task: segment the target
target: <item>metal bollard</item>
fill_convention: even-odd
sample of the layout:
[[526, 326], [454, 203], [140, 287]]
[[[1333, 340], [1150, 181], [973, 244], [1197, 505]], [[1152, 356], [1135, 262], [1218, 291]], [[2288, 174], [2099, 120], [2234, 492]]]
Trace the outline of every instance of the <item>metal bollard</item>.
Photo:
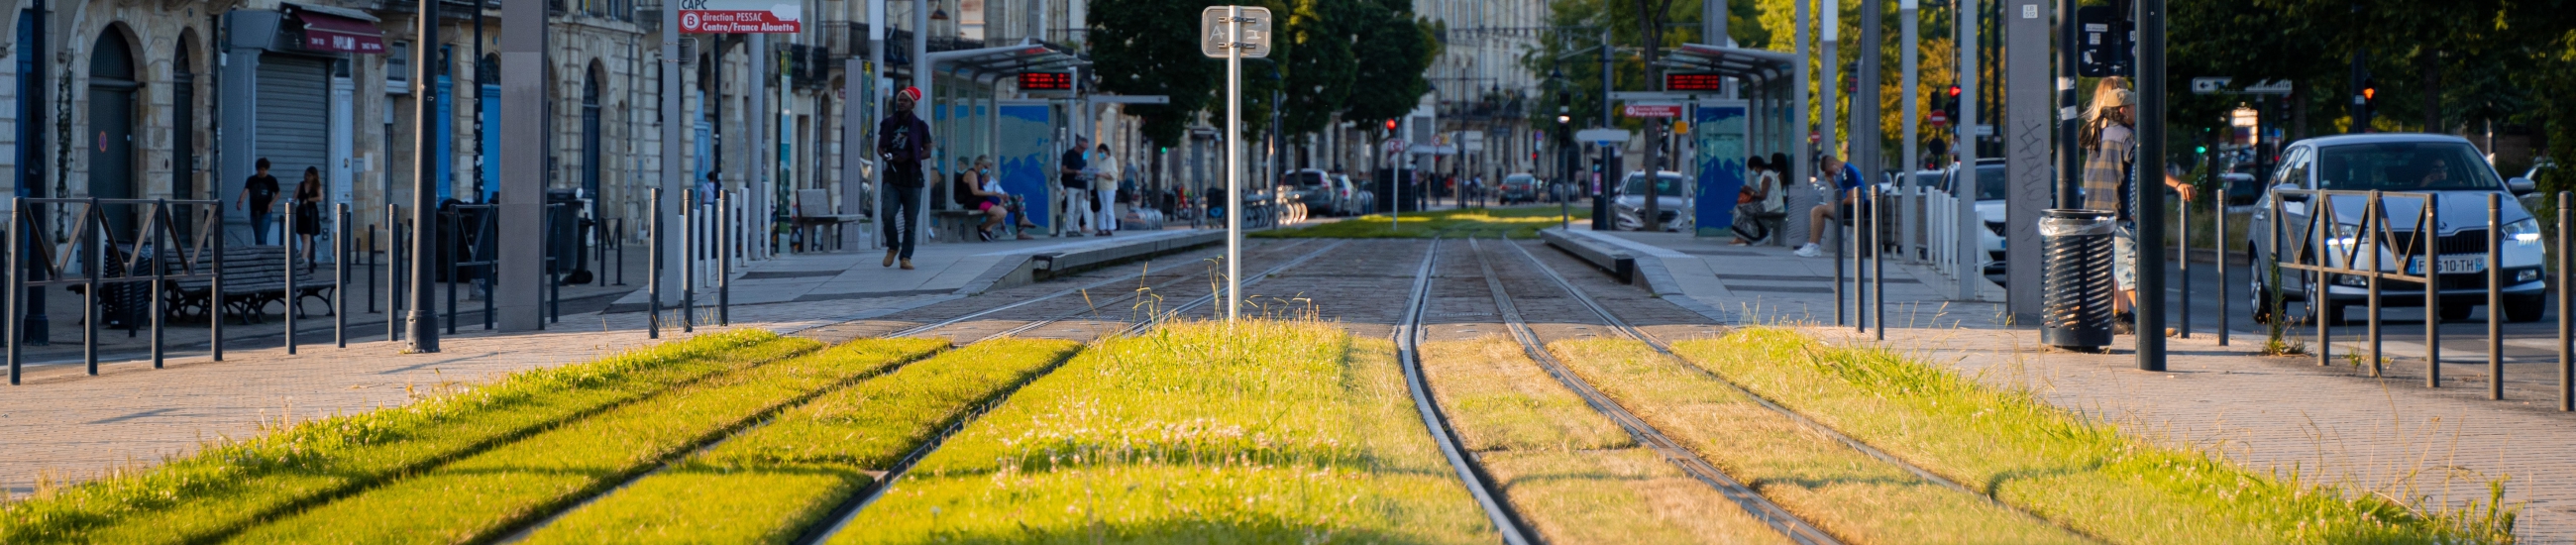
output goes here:
[[290, 203], [284, 214], [285, 224], [290, 232], [281, 238], [281, 248], [285, 268], [283, 276], [285, 305], [283, 309], [284, 333], [284, 342], [287, 354], [292, 355], [297, 354], [296, 321], [299, 299], [297, 293], [296, 278], [300, 269], [297, 262], [296, 237], [291, 232], [295, 222], [297, 205]]
[[684, 255], [681, 268], [681, 313], [679, 317], [682, 333], [694, 332], [695, 318], [694, 294], [696, 287], [696, 269], [702, 256], [700, 229], [704, 213], [703, 207], [698, 206], [699, 197], [693, 188], [683, 193], [688, 196], [681, 209], [696, 212], [685, 215], [683, 231]]
[[2364, 209], [2364, 216], [2360, 236], [2367, 238], [2369, 262], [2367, 285], [2367, 336], [2370, 377], [2382, 376], [2382, 363], [2384, 352], [2382, 325], [2383, 264], [2380, 257], [2384, 242], [2378, 235], [2385, 227], [2383, 193], [2379, 190], [2372, 190]]
[[730, 326], [730, 266], [734, 255], [736, 238], [740, 233], [740, 228], [733, 223], [740, 219], [733, 209], [735, 198], [733, 193], [720, 191], [718, 209], [718, 272], [716, 280], [718, 284], [717, 324], [721, 326]]
[[2423, 286], [2426, 358], [2426, 388], [2439, 388], [2441, 382], [2439, 328], [2441, 323], [2439, 290], [2440, 282], [2438, 266], [2442, 253], [2438, 229], [2423, 226], [2441, 226], [2438, 198], [2427, 196], [2425, 200], [2423, 220], [2418, 223], [2418, 235], [2422, 237], [2425, 249], [2423, 260]]
[[[85, 256], [85, 287], [83, 317], [83, 358], [89, 375], [98, 375], [98, 330], [101, 283], [100, 276], [104, 264], [105, 242], [110, 236], [101, 229], [87, 237], [89, 244]], [[95, 216], [100, 213], [99, 198], [88, 198], [88, 214]], [[87, 228], [76, 228], [76, 232], [87, 232]]]
[[2489, 383], [2489, 395], [2491, 400], [2504, 400], [2503, 336], [2501, 331], [2505, 307], [2502, 292], [2504, 278], [2501, 257], [2501, 227], [2500, 202], [2501, 194], [2490, 193], [2486, 195], [2488, 212], [2486, 237], [2487, 307]]
[[[208, 237], [213, 241], [213, 254], [212, 279], [209, 284], [210, 302], [219, 302], [224, 300], [224, 280], [223, 265], [227, 238], [219, 232]], [[211, 361], [223, 361], [222, 312], [220, 303], [210, 303], [208, 309]], [[220, 215], [221, 205], [219, 199], [216, 213]]]
[[[150, 229], [148, 235], [151, 239], [154, 254], [147, 264], [151, 268], [153, 277], [149, 286], [148, 318], [150, 331], [149, 354], [154, 369], [165, 368], [166, 353], [165, 348], [163, 295], [166, 291], [166, 270], [164, 252], [171, 252], [164, 233], [166, 229], [157, 226]], [[152, 211], [147, 217], [154, 218], [171, 218], [167, 199], [156, 199]], [[146, 224], [161, 223], [147, 220]]]
[[2571, 293], [2566, 282], [2572, 266], [2576, 266], [2576, 258], [2571, 258], [2569, 252], [2576, 247], [2569, 244], [2570, 238], [2576, 238], [2576, 212], [2571, 212], [2571, 192], [2558, 192], [2557, 236], [2558, 308], [2559, 321], [2557, 346], [2559, 359], [2558, 379], [2559, 409], [2563, 412], [2576, 411], [2576, 382], [2571, 382], [2576, 376], [2576, 354], [2571, 354], [2571, 330], [2576, 330], [2576, 321], [2572, 321], [2569, 312], [2576, 309], [2576, 293]]
[[[2331, 325], [2338, 313], [2332, 311], [2327, 292], [2332, 276], [2328, 273], [2319, 270], [2313, 272], [2307, 295], [2310, 313], [2315, 326], [2318, 345], [2317, 362], [2319, 366], [2331, 365]], [[2312, 211], [2309, 225], [2338, 225], [2339, 220], [2332, 205], [2330, 195], [2318, 194], [2310, 196]], [[2311, 234], [2310, 248], [2316, 265], [2321, 269], [2327, 264], [2327, 243], [2333, 233], [2318, 231]], [[2319, 220], [2318, 215], [2325, 216]]]
[[[1845, 249], [1850, 243], [1850, 233], [1843, 233], [1839, 240], [1835, 241], [1835, 280], [1833, 289], [1835, 296], [1835, 326], [1846, 325], [1846, 305], [1847, 295], [1844, 284], [1845, 276]], [[1828, 205], [1839, 207], [1839, 203], [1834, 202], [1833, 193], [1828, 193]], [[1829, 225], [1822, 228], [1840, 228]], [[1811, 225], [1811, 229], [1820, 228]]]
[[1883, 239], [1884, 227], [1882, 220], [1882, 209], [1879, 205], [1884, 204], [1878, 192], [1872, 191], [1867, 193], [1871, 203], [1869, 216], [1871, 226], [1869, 231], [1871, 276], [1870, 299], [1873, 303], [1872, 315], [1869, 319], [1876, 340], [1884, 341], [1886, 325], [1885, 319], [1884, 270], [1883, 254], [1886, 248]]
[[616, 247], [616, 258], [615, 265], [616, 280], [613, 285], [620, 286], [628, 285], [623, 281], [623, 250], [624, 246], [623, 239], [623, 217], [607, 220], [611, 222], [608, 231], [612, 234], [602, 238], [603, 244], [613, 242]]
[[349, 308], [346, 299], [349, 275], [348, 262], [351, 247], [348, 204], [340, 203], [335, 206], [334, 215], [335, 242], [334, 283], [332, 302], [333, 307], [335, 344], [337, 348], [347, 348], [346, 318]]
[[26, 274], [23, 252], [26, 248], [25, 223], [20, 212], [26, 210], [24, 198], [12, 196], [9, 217], [8, 240], [6, 244], [8, 255], [5, 260], [8, 265], [6, 290], [7, 306], [6, 319], [5, 344], [10, 384], [17, 385], [22, 382], [23, 352], [24, 309], [26, 296], [24, 283]]
[[[463, 257], [453, 241], [443, 236], [437, 238], [436, 252], [448, 264], [446, 278], [446, 335], [453, 336], [457, 332], [457, 294], [460, 282]], [[457, 234], [461, 238], [462, 223], [458, 218], [462, 215], [450, 213], [442, 222], [450, 226], [448, 232]], [[420, 279], [426, 283], [432, 279]]]
[[2179, 254], [2176, 264], [2179, 270], [2180, 308], [2176, 331], [2178, 338], [2190, 338], [2193, 299], [2190, 266], [2192, 260], [2190, 254], [2190, 202], [2178, 202], [2177, 207], [2180, 218], [2177, 229]]
[[2218, 286], [2214, 293], [2217, 303], [2218, 325], [2216, 329], [2218, 346], [2229, 346], [2230, 308], [2228, 292], [2230, 271], [2227, 265], [2228, 250], [2226, 246], [2228, 239], [2225, 228], [2228, 220], [2226, 204], [2226, 182], [2222, 181], [2216, 198], [2212, 199], [2214, 210], [2214, 228], [2215, 266], [2218, 277]]
[[661, 281], [663, 221], [660, 211], [663, 199], [662, 189], [657, 187], [649, 189], [653, 212], [647, 218], [648, 246], [647, 250], [648, 266], [647, 276], [648, 306], [648, 338], [660, 339]]

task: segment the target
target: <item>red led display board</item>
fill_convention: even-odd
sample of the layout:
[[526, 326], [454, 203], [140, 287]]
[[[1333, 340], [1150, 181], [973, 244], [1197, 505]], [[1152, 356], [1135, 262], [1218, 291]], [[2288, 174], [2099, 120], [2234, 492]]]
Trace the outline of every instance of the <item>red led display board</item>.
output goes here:
[[1722, 91], [1725, 81], [1725, 77], [1711, 73], [1675, 73], [1666, 75], [1667, 81], [1667, 90], [1674, 91]]
[[1063, 72], [1027, 72], [1018, 74], [1018, 88], [1024, 91], [1064, 91], [1073, 89], [1071, 74]]

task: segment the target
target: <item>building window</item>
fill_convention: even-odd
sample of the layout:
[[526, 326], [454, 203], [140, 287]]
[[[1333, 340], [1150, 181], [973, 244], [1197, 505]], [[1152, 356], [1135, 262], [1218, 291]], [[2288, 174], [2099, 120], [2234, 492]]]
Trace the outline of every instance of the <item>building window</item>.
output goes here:
[[390, 45], [388, 53], [385, 58], [386, 68], [386, 84], [389, 92], [408, 92], [408, 81], [411, 71], [409, 66], [410, 58], [410, 51], [407, 42], [397, 42]]

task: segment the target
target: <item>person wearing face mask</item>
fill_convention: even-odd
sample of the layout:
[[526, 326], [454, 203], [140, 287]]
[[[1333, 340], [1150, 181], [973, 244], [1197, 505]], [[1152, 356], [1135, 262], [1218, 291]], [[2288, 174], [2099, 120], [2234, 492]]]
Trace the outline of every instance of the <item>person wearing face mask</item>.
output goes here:
[[1098, 217], [1098, 235], [1108, 236], [1117, 230], [1119, 219], [1114, 206], [1119, 201], [1117, 197], [1121, 180], [1119, 166], [1109, 146], [1105, 142], [1097, 145], [1092, 161], [1095, 172], [1094, 191], [1098, 193], [1094, 202], [1096, 217]]
[[921, 193], [925, 183], [922, 164], [930, 155], [933, 141], [929, 125], [912, 111], [922, 94], [918, 88], [906, 87], [892, 96], [890, 114], [879, 122], [876, 150], [886, 170], [885, 190], [880, 193], [885, 217], [880, 219], [887, 246], [883, 266], [895, 266], [899, 259], [903, 270], [914, 269], [911, 260], [917, 243]]

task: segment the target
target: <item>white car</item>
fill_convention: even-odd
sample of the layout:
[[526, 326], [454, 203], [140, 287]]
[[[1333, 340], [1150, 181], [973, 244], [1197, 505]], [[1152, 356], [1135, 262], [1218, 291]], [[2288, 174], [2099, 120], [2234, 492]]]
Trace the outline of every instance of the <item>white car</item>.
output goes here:
[[[2313, 138], [2290, 143], [2248, 230], [2248, 264], [2264, 265], [2277, 255], [2296, 263], [2367, 267], [2375, 260], [2383, 271], [2422, 275], [2430, 254], [2442, 320], [2467, 319], [2474, 307], [2488, 304], [2488, 268], [2502, 269], [2503, 320], [2516, 323], [2540, 320], [2549, 306], [2544, 244], [2539, 219], [2527, 211], [2514, 196], [2533, 192], [2533, 182], [2523, 178], [2502, 179], [2466, 139], [2450, 135], [2381, 133]], [[2278, 286], [2268, 285], [2267, 273], [2252, 274], [2252, 296], [2258, 322], [2287, 316], [2273, 306], [2268, 295], [2276, 287], [2283, 301], [2311, 301], [2309, 318], [2321, 317], [2331, 324], [2343, 322], [2343, 309], [2365, 303], [2370, 291], [2365, 275], [2326, 274], [2320, 291], [2313, 273], [2293, 271], [2283, 274]], [[2376, 258], [2366, 249], [2348, 249], [2361, 235], [2366, 197], [2358, 195], [2283, 194], [2292, 190], [2384, 191], [2433, 195], [2438, 224], [2428, 230], [2418, 226], [2425, 204], [2421, 198], [2383, 197], [2380, 204], [2389, 243], [2376, 245]], [[2421, 283], [2396, 282], [2381, 289], [2380, 304], [2384, 307], [2423, 307], [2427, 297]], [[2501, 264], [2487, 260], [2488, 197], [2501, 196], [2498, 209]], [[2276, 249], [2270, 214], [2277, 201], [2281, 211], [2282, 233]], [[2330, 210], [2331, 223], [2314, 217], [2321, 210]]]
[[[1977, 166], [1977, 186], [1975, 208], [1985, 229], [1978, 230], [1979, 243], [1987, 258], [1982, 265], [1986, 276], [2000, 278], [2005, 272], [2005, 238], [2004, 231], [2007, 221], [2007, 211], [2005, 198], [2006, 180], [2006, 161], [2002, 159], [1980, 159]], [[1942, 192], [1955, 194], [1958, 165], [1954, 163], [1944, 170], [1940, 187]]]

